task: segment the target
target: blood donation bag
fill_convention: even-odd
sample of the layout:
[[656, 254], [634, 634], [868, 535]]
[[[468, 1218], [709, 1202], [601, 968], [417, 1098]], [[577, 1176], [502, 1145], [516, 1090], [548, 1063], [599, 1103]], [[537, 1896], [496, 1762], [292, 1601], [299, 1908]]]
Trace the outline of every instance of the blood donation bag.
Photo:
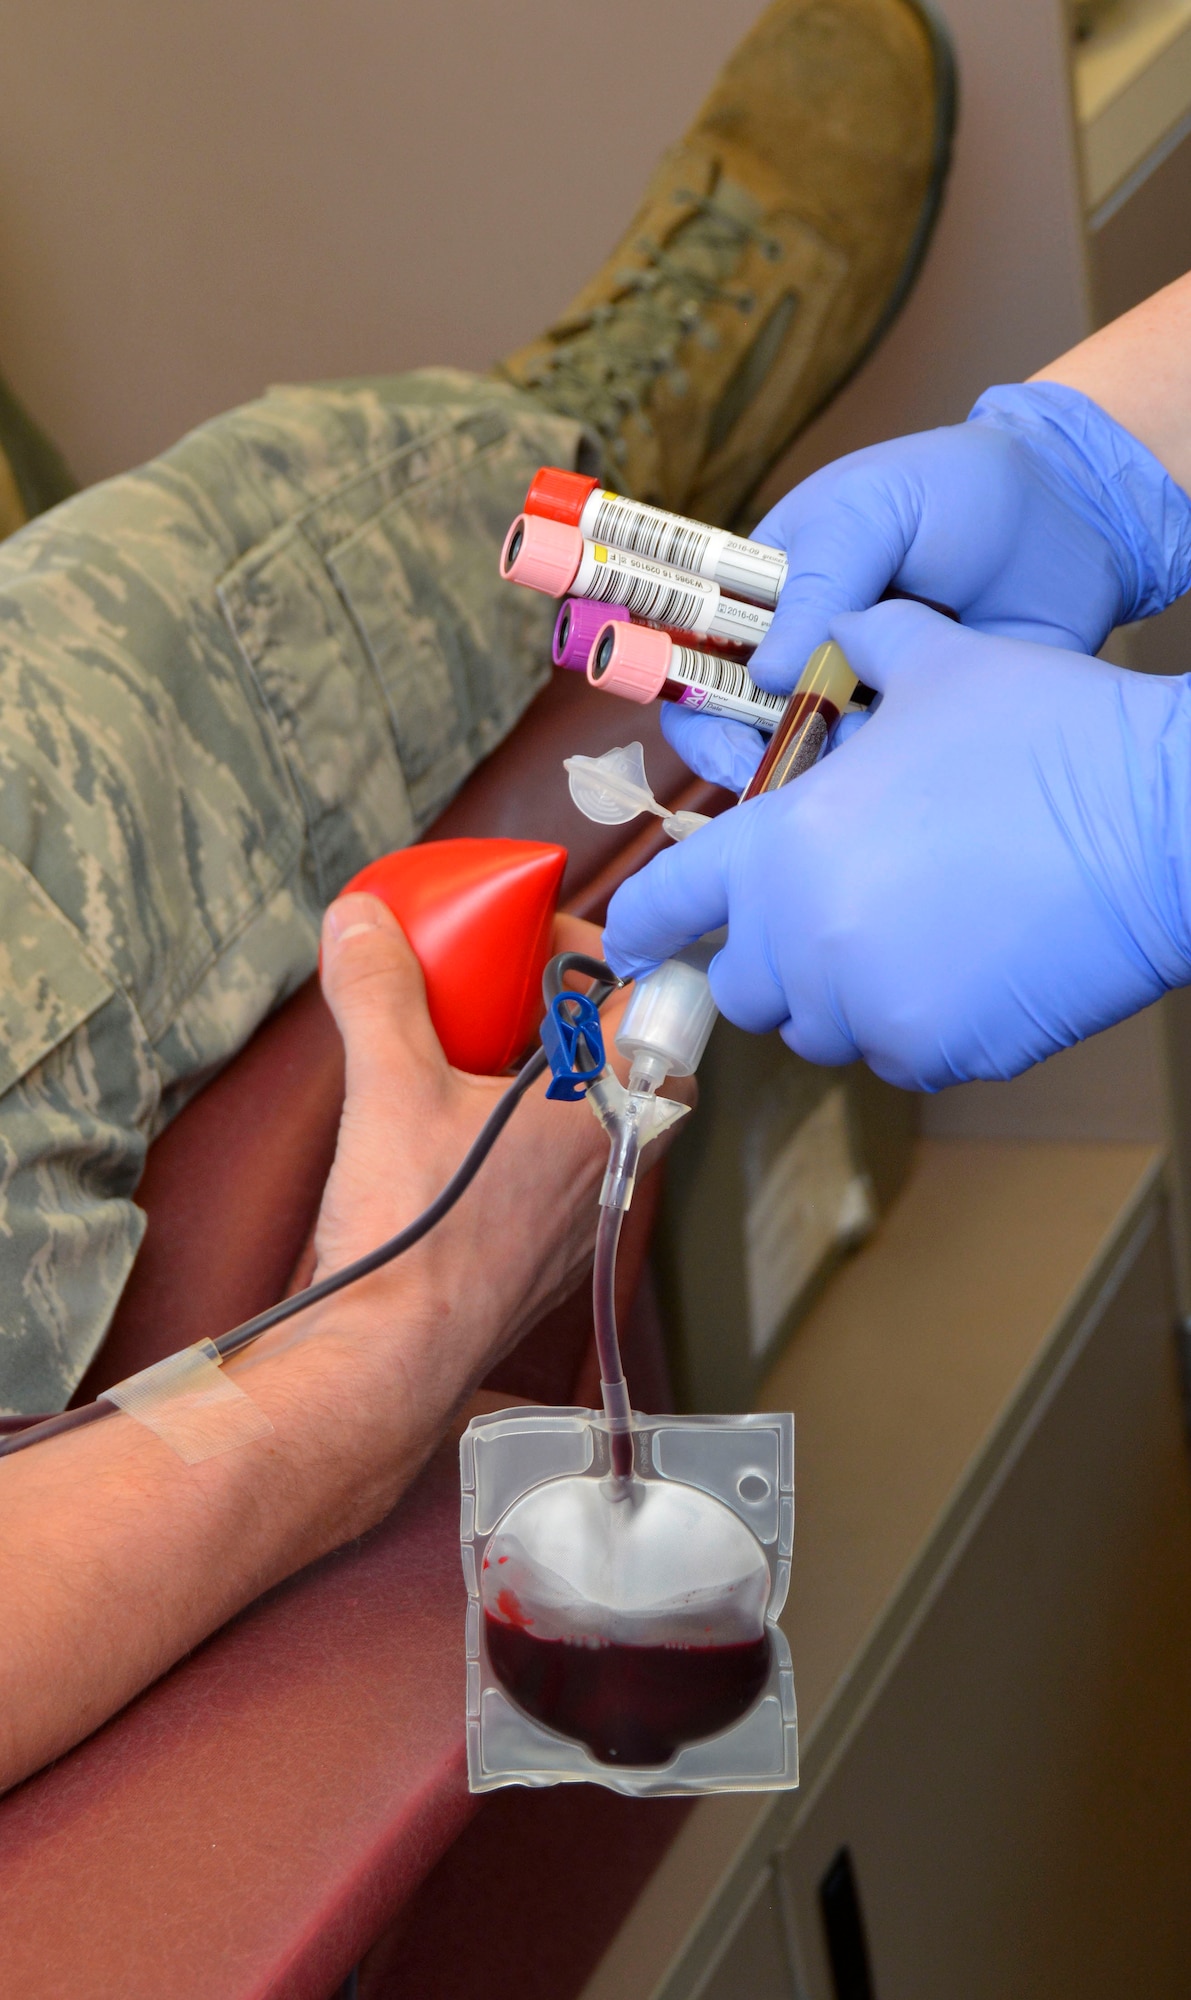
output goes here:
[[793, 1424], [788, 1415], [636, 1418], [632, 1474], [612, 1472], [608, 1420], [593, 1411], [521, 1408], [474, 1419], [462, 1441], [464, 1571], [468, 1586], [468, 1770], [473, 1790], [584, 1780], [636, 1795], [787, 1787], [797, 1783], [796, 1717], [789, 1647], [776, 1621], [786, 1595], [793, 1530]]

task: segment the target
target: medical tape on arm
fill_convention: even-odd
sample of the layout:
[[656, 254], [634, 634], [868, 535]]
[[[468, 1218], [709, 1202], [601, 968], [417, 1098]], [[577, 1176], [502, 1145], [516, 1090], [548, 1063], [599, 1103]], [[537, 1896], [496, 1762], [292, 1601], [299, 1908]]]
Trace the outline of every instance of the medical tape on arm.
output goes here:
[[151, 1431], [187, 1464], [195, 1464], [275, 1431], [270, 1419], [221, 1368], [221, 1357], [213, 1342], [206, 1339], [164, 1359], [103, 1392], [103, 1398]]

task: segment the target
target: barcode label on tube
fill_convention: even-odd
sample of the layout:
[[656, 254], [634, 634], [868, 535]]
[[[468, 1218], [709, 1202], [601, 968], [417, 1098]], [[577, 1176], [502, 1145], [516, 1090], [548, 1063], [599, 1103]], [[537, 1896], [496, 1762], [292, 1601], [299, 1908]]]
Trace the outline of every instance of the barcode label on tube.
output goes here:
[[717, 592], [717, 604], [709, 627], [710, 631], [735, 643], [756, 646], [765, 635], [773, 621], [773, 612], [751, 603], [744, 602]]
[[740, 712], [747, 712], [750, 718], [764, 718], [772, 728], [784, 710], [787, 697], [759, 689], [741, 665], [728, 659], [720, 660], [686, 647], [676, 645], [671, 657], [670, 678], [696, 691], [718, 698]]
[[594, 601], [620, 604], [639, 617], [663, 625], [687, 629], [694, 628], [707, 594], [672, 585], [622, 567], [610, 560], [598, 569], [583, 593]]
[[604, 491], [592, 530], [593, 538], [695, 574], [703, 574], [704, 559], [712, 541], [712, 530], [655, 508]]
[[786, 557], [777, 551], [761, 551], [758, 545], [729, 542], [716, 565], [716, 577], [721, 586], [730, 592], [734, 591], [772, 608], [776, 605], [787, 571]]

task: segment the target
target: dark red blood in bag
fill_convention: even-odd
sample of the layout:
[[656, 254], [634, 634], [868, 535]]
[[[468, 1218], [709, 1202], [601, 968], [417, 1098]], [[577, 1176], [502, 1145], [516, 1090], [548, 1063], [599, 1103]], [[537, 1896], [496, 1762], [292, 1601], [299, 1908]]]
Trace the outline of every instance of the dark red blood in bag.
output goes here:
[[552, 950], [553, 919], [567, 851], [556, 845], [502, 838], [459, 838], [410, 847], [379, 859], [354, 876], [341, 894], [365, 891], [384, 901], [399, 921], [423, 969], [431, 1019], [451, 1064], [476, 1074], [497, 1074], [507, 1069], [531, 1042], [542, 1012], [541, 979]]
[[595, 1644], [539, 1639], [519, 1626], [485, 1615], [488, 1658], [498, 1679], [524, 1712], [562, 1735], [584, 1743], [600, 1762], [648, 1767], [667, 1763], [685, 1745], [720, 1732], [748, 1712], [765, 1685], [769, 1667], [768, 1634], [750, 1642], [702, 1647]]

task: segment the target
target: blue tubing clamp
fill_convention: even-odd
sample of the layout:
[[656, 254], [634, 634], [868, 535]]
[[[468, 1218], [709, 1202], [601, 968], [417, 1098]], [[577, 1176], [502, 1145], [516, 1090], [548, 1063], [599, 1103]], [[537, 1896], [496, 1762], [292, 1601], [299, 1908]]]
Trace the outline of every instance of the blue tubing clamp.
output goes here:
[[562, 1101], [576, 1101], [584, 1096], [587, 1088], [605, 1068], [606, 1058], [599, 1010], [588, 997], [575, 992], [567, 991], [558, 994], [551, 1003], [541, 1025], [540, 1038], [548, 1059], [553, 1079], [546, 1092], [547, 1098]]

